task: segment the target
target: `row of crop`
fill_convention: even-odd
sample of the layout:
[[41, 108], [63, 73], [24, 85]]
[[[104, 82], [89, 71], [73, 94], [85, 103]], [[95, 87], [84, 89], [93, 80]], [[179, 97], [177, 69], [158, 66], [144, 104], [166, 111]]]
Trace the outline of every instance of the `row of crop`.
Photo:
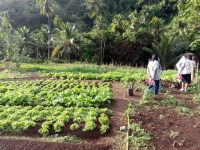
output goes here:
[[110, 83], [108, 82], [94, 82], [94, 81], [90, 83], [89, 82], [73, 80], [43, 80], [45, 81], [39, 80], [35, 80], [37, 81], [20, 81], [2, 82], [1, 80], [0, 85], [0, 93], [3, 93], [15, 91], [19, 90], [20, 92], [20, 94], [24, 90], [29, 90], [30, 93], [36, 94], [43, 90], [44, 91], [49, 91], [61, 92], [72, 88], [87, 89], [98, 88], [96, 87], [103, 88], [110, 87]]
[[18, 106], [9, 107], [11, 106], [0, 106], [0, 131], [7, 132], [12, 132], [17, 133], [21, 132], [26, 131], [32, 127], [35, 127], [37, 122], [43, 122], [39, 131], [43, 136], [48, 136], [50, 128], [50, 126], [53, 126], [55, 132], [61, 132], [66, 123], [68, 123], [72, 118], [73, 122], [74, 123], [70, 125], [70, 129], [73, 130], [78, 130], [80, 127], [79, 123], [85, 123], [84, 128], [81, 130], [86, 131], [88, 131], [93, 130], [97, 128], [97, 124], [100, 124], [100, 130], [101, 134], [103, 134], [109, 129], [109, 125], [110, 121], [109, 120], [108, 115], [112, 113], [111, 111], [106, 108], [99, 109], [95, 108], [75, 108], [71, 107], [69, 108], [65, 108], [60, 106], [54, 107], [47, 107], [39, 106], [39, 105], [35, 107], [34, 108], [30, 106], [26, 107]]
[[28, 88], [31, 87], [38, 87], [49, 88], [57, 90], [59, 89], [63, 90], [69, 88], [77, 87], [81, 88], [85, 88], [92, 87], [90, 88], [97, 87], [110, 87], [110, 83], [108, 82], [98, 82], [94, 81], [89, 83], [90, 82], [74, 80], [70, 79], [60, 80], [53, 80], [47, 79], [49, 80], [43, 80], [25, 81], [10, 81], [8, 82], [4, 81], [0, 81], [0, 85], [4, 86], [5, 88], [2, 87], [0, 90], [2, 92], [6, 90], [13, 90], [13, 86]]
[[[123, 72], [125, 73], [119, 72], [109, 72], [100, 74], [84, 73], [73, 73], [69, 72], [53, 73], [46, 73], [44, 76], [51, 78], [64, 79], [71, 79], [88, 80], [96, 80], [113, 81], [119, 81], [126, 82], [135, 81], [146, 80], [148, 77], [146, 72], [136, 72], [138, 71], [133, 72], [129, 71], [131, 72]], [[162, 78], [163, 80], [167, 80], [176, 81], [176, 76], [177, 72], [174, 70], [170, 70], [172, 71], [164, 71], [162, 74]]]
[[[48, 106], [56, 106], [58, 105], [68, 107], [74, 107], [72, 106], [81, 107], [99, 107], [107, 105], [105, 104], [110, 104], [111, 102], [114, 98], [113, 93], [110, 88], [110, 83], [103, 82], [99, 83], [97, 87], [95, 82], [91, 83], [85, 82], [80, 82], [74, 81], [69, 84], [73, 84], [73, 86], [69, 87], [64, 87], [70, 83], [68, 82], [55, 80], [50, 80], [52, 81], [51, 83], [48, 79], [42, 83], [40, 82], [42, 81], [35, 81], [30, 83], [24, 82], [1, 82], [0, 91], [0, 105], [5, 105], [16, 106], [14, 105], [33, 106], [39, 105]], [[63, 88], [59, 87], [52, 88], [52, 85], [58, 85], [61, 84]]]

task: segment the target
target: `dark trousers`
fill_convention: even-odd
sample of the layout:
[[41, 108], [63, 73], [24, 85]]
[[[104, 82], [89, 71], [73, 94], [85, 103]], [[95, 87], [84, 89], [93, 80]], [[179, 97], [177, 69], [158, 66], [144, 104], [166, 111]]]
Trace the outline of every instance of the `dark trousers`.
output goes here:
[[153, 85], [149, 85], [148, 87], [149, 89], [153, 89], [155, 93], [155, 95], [157, 95], [159, 90], [160, 82], [160, 80], [154, 80], [154, 84]]
[[155, 95], [157, 95], [159, 90], [159, 84], [160, 80], [154, 80], [155, 84]]

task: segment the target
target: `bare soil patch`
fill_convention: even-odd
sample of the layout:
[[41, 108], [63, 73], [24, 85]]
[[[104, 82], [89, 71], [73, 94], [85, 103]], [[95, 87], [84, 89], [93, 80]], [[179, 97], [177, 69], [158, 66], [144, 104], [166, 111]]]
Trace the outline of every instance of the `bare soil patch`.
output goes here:
[[[139, 106], [136, 114], [131, 116], [130, 119], [134, 122], [140, 124], [143, 129], [151, 134], [152, 138], [151, 145], [153, 146], [149, 146], [148, 150], [200, 150], [200, 111], [196, 104], [194, 103], [192, 93], [181, 92], [178, 83], [174, 83], [170, 81], [163, 81], [164, 88], [170, 93], [167, 95], [171, 95], [180, 100], [182, 105], [175, 108], [171, 107], [166, 107], [160, 106], [156, 107], [150, 104], [149, 105]], [[166, 96], [165, 92], [159, 92], [159, 100], [156, 102], [160, 103]], [[182, 111], [179, 110], [179, 107], [183, 107]], [[176, 86], [171, 87], [172, 84]], [[184, 110], [185, 107], [188, 110]]]

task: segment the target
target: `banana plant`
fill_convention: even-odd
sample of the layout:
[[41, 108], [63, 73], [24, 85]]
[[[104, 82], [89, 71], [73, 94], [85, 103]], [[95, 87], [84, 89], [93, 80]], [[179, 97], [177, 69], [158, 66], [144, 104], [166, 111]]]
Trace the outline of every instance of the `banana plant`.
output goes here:
[[13, 60], [18, 63], [15, 64], [18, 66], [19, 58], [20, 47], [21, 45], [20, 36], [18, 32], [14, 29], [12, 27], [10, 23], [10, 17], [8, 13], [9, 12], [5, 12], [1, 14], [0, 15], [0, 36], [1, 54], [4, 59], [5, 66], [8, 70], [10, 67], [10, 61]]

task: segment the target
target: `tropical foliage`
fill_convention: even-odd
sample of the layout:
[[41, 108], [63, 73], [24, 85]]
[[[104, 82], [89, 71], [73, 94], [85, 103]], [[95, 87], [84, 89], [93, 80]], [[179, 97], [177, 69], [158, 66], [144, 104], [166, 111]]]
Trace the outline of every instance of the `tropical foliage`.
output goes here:
[[71, 25], [68, 23], [61, 23], [60, 28], [61, 29], [57, 28], [55, 30], [55, 35], [52, 39], [54, 43], [55, 47], [52, 53], [52, 57], [56, 57], [57, 56], [62, 58], [63, 57], [66, 55], [69, 61], [71, 60], [71, 55], [73, 55], [74, 53], [75, 56], [79, 54], [78, 53], [79, 48], [77, 44], [75, 43], [78, 39], [78, 31], [75, 27], [75, 25]]
[[[171, 68], [177, 59], [183, 54], [188, 53], [200, 56], [199, 47], [199, 33], [200, 29], [199, 22], [199, 1], [170, 1], [166, 0], [146, 1], [141, 0], [137, 1], [131, 0], [111, 0], [107, 1], [103, 0], [47, 0], [43, 1], [39, 0], [34, 1], [30, 0], [18, 0], [17, 2], [13, 0], [0, 1], [0, 15], [1, 23], [0, 30], [2, 31], [0, 36], [1, 46], [1, 61], [5, 58], [10, 58], [10, 60], [23, 60], [21, 59], [12, 59], [15, 57], [14, 53], [25, 56], [33, 58], [37, 61], [44, 61], [50, 58], [69, 62], [80, 61], [102, 64], [107, 64], [112, 63], [118, 65], [145, 66], [152, 52], [157, 52], [160, 56], [162, 64], [165, 69]], [[169, 57], [174, 59], [168, 60]]]

